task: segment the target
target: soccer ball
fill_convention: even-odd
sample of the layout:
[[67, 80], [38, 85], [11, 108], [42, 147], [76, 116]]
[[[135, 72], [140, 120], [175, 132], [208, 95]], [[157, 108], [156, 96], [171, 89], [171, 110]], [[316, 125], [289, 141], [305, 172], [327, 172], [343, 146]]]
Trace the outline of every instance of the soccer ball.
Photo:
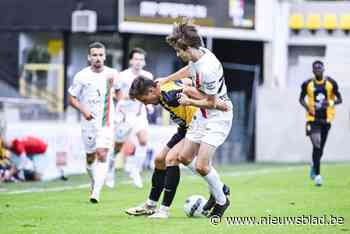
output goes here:
[[202, 214], [203, 208], [207, 201], [203, 196], [199, 195], [192, 195], [186, 199], [184, 206], [184, 211], [188, 217], [203, 217], [204, 215]]

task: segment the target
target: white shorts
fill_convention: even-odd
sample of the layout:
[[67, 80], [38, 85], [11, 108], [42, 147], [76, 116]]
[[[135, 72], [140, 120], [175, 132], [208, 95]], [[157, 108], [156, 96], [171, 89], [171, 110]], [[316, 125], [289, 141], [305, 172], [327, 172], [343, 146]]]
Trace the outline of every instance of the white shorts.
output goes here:
[[132, 123], [133, 129], [133, 133], [135, 133], [135, 134], [141, 131], [141, 130], [148, 129], [149, 123], [148, 124], [147, 114], [141, 114], [141, 115], [136, 117], [134, 122]]
[[126, 121], [122, 122], [115, 122], [115, 129], [114, 140], [119, 143], [123, 143], [130, 135], [135, 134], [144, 129], [148, 129], [148, 121], [146, 116], [141, 115], [133, 118], [130, 118], [126, 117]]
[[232, 124], [232, 119], [233, 117], [232, 110], [228, 112], [216, 112], [214, 116], [209, 116], [209, 118], [203, 118], [201, 112], [197, 112], [197, 113], [188, 130], [186, 136], [187, 139], [193, 142], [198, 144], [205, 143], [212, 146], [217, 147], [223, 144], [230, 132]]
[[126, 122], [121, 122], [119, 123], [115, 123], [116, 128], [115, 126], [114, 137], [114, 141], [118, 143], [122, 143], [125, 142], [130, 135], [132, 131], [132, 125]]
[[86, 153], [95, 153], [97, 148], [105, 148], [109, 149], [113, 147], [113, 128], [111, 127], [105, 127], [100, 129], [92, 128], [82, 128], [82, 137]]

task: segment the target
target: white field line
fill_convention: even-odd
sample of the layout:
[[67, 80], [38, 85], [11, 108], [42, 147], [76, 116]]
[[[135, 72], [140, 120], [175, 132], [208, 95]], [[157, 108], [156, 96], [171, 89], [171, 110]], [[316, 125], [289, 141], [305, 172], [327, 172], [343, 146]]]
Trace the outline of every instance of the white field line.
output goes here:
[[[49, 188], [35, 188], [18, 190], [10, 191], [1, 191], [0, 189], [0, 195], [20, 194], [29, 193], [51, 192], [65, 191], [70, 190], [84, 189], [89, 187], [91, 185], [89, 184], [80, 184], [82, 185], [66, 186], [57, 187]], [[233, 172], [219, 173], [221, 176], [236, 177], [255, 175], [269, 174], [273, 173], [277, 173], [289, 171], [300, 170], [305, 168], [305, 166], [295, 166], [293, 167], [286, 167], [282, 169], [281, 168], [275, 169], [270, 168], [270, 169], [253, 170], [237, 172]], [[131, 181], [123, 181], [118, 184], [131, 184]], [[194, 175], [193, 175], [191, 179], [197, 179], [198, 177]]]

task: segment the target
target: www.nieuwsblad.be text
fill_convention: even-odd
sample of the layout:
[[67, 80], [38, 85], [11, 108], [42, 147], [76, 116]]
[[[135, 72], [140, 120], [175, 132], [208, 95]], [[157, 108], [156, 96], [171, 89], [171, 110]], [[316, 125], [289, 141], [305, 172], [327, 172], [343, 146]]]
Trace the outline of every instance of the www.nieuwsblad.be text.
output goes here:
[[220, 225], [344, 225], [345, 221], [344, 217], [332, 215], [315, 216], [311, 215], [291, 216], [275, 216], [269, 215], [267, 216], [258, 217], [250, 216], [239, 216], [223, 217], [221, 218], [217, 216], [212, 216], [209, 220], [210, 224], [215, 225], [213, 226]]

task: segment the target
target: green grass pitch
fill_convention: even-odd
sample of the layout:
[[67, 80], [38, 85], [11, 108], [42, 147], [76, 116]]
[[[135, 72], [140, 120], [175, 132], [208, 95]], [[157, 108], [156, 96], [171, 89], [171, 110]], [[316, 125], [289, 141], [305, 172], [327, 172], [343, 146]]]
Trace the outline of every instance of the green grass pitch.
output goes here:
[[[301, 225], [275, 225], [271, 224], [257, 225], [235, 225], [229, 224], [223, 220], [217, 225], [212, 225], [207, 218], [189, 218], [184, 215], [183, 208], [185, 199], [190, 195], [199, 194], [208, 197], [208, 190], [204, 180], [191, 174], [183, 168], [180, 184], [171, 211], [171, 217], [166, 220], [151, 220], [146, 217], [132, 217], [125, 214], [125, 209], [142, 203], [147, 198], [150, 185], [150, 172], [144, 172], [145, 185], [143, 189], [137, 189], [130, 184], [128, 178], [121, 172], [117, 173], [117, 186], [113, 189], [104, 188], [101, 195], [101, 203], [92, 205], [88, 201], [87, 175], [71, 176], [68, 181], [56, 181], [33, 183], [0, 184], [0, 234], [29, 233], [41, 233], [45, 234], [56, 233], [120, 233], [124, 234], [155, 233], [167, 234], [196, 233], [202, 234], [211, 233], [279, 233], [287, 234], [292, 233], [345, 233], [350, 233], [350, 163], [338, 163], [336, 164], [323, 164], [322, 171], [324, 178], [324, 186], [315, 188], [313, 182], [308, 178], [308, 165], [256, 164], [244, 164], [235, 166], [218, 168], [222, 180], [231, 187], [231, 206], [225, 215], [231, 217], [292, 217], [332, 215], [344, 220], [344, 224], [330, 225], [305, 224]], [[66, 187], [64, 191], [59, 190]]]

